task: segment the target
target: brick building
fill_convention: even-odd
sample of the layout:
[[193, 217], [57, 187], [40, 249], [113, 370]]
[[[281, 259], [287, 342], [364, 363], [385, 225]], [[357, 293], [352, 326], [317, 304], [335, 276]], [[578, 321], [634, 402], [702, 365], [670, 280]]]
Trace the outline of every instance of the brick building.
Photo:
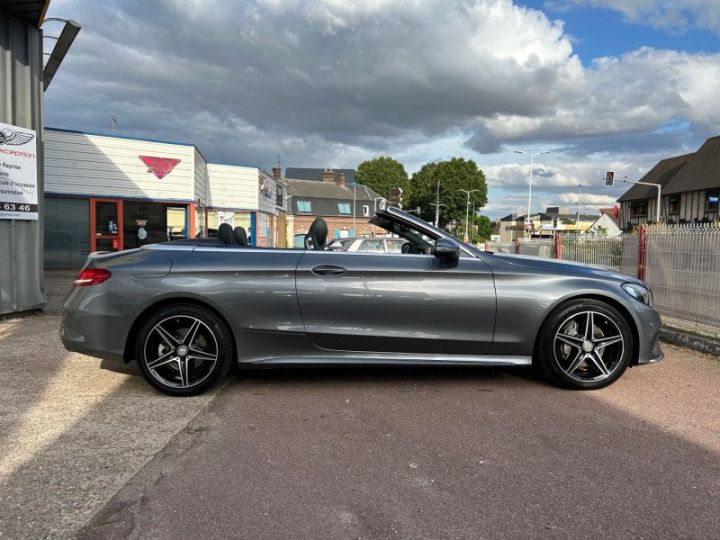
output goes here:
[[378, 204], [385, 199], [368, 187], [354, 182], [354, 170], [310, 169], [288, 168], [286, 172], [287, 192], [288, 197], [287, 204], [288, 214], [287, 219], [288, 241], [293, 238], [293, 245], [302, 246], [302, 238], [307, 232], [313, 220], [317, 217], [323, 217], [328, 224], [329, 238], [357, 237], [370, 236], [384, 232], [368, 222], [374, 215]]

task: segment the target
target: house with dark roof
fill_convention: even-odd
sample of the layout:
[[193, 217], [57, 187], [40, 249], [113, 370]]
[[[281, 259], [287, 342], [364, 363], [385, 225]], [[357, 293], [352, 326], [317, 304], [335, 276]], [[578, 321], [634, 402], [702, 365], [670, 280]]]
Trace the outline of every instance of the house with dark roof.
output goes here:
[[285, 173], [285, 177], [289, 179], [300, 180], [323, 181], [323, 175], [330, 171], [337, 176], [341, 174], [345, 176], [345, 181], [349, 186], [355, 183], [355, 169], [337, 169], [315, 168], [309, 168], [287, 167]]
[[320, 180], [313, 178], [298, 179], [290, 177], [288, 172], [299, 170], [287, 168], [285, 176], [287, 183], [288, 235], [295, 239], [294, 244], [301, 245], [301, 237], [306, 234], [313, 220], [321, 216], [328, 224], [329, 238], [369, 236], [383, 232], [369, 222], [378, 206], [385, 198], [366, 186], [357, 183], [347, 184], [346, 170], [321, 169]]
[[[660, 220], [669, 224], [718, 222], [718, 199], [720, 192], [720, 135], [708, 139], [696, 152], [662, 160], [643, 176], [639, 181], [661, 184]], [[629, 229], [638, 225], [655, 221], [657, 202], [657, 190], [654, 186], [634, 185], [619, 198], [620, 206], [619, 220], [622, 228]]]

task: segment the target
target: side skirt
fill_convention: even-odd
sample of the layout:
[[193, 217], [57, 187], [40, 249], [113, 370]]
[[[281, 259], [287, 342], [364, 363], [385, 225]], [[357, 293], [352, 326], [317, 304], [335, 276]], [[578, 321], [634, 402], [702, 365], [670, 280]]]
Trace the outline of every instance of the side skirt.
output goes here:
[[432, 365], [467, 365], [490, 366], [528, 366], [532, 364], [532, 356], [491, 356], [487, 355], [479, 356], [449, 355], [419, 355], [368, 353], [355, 353], [345, 355], [341, 354], [314, 356], [292, 356], [268, 358], [246, 362], [240, 362], [240, 365], [255, 365], [259, 366], [284, 365]]

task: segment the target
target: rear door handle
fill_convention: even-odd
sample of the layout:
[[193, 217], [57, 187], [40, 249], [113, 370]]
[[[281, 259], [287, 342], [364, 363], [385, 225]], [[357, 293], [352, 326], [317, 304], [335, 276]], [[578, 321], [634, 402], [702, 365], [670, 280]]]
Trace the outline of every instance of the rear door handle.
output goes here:
[[346, 273], [347, 269], [343, 267], [332, 265], [319, 265], [312, 268], [312, 273], [316, 275], [340, 275]]

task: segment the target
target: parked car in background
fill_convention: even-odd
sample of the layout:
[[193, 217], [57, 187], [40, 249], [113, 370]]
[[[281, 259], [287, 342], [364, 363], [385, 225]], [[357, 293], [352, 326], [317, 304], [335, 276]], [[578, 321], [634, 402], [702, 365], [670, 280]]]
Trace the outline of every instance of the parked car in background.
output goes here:
[[352, 239], [345, 247], [342, 251], [353, 252], [376, 253], [402, 253], [402, 246], [408, 241], [401, 238], [387, 237], [369, 237], [365, 238], [360, 238]]
[[356, 239], [353, 238], [337, 238], [328, 243], [326, 247], [327, 250], [336, 251], [345, 251], [350, 244]]

